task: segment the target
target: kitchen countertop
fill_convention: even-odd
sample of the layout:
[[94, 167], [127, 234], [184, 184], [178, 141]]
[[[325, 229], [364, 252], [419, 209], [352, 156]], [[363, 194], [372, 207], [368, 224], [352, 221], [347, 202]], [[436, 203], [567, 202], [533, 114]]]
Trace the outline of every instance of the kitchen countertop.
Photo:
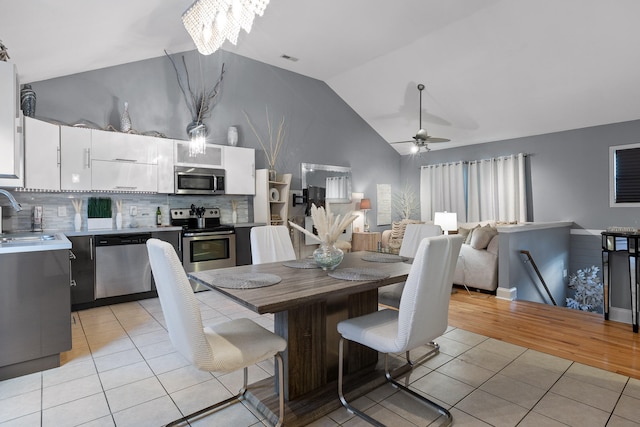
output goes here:
[[121, 229], [99, 229], [91, 230], [83, 229], [79, 231], [62, 231], [67, 236], [73, 237], [80, 236], [103, 235], [130, 234], [141, 233], [158, 232], [181, 231], [183, 227], [177, 226], [166, 226], [156, 227], [151, 227], [123, 228]]
[[0, 240], [0, 255], [4, 254], [15, 253], [58, 250], [71, 249], [71, 243], [67, 238], [64, 233], [56, 232], [19, 232], [13, 233], [12, 232], [0, 234], [0, 239], [16, 239], [10, 241], [4, 242]]
[[[79, 231], [63, 230], [52, 230], [41, 232], [31, 232], [27, 231], [19, 232], [8, 232], [0, 234], [0, 239], [7, 237], [16, 239], [9, 242], [0, 242], [0, 254], [11, 253], [40, 251], [66, 249], [71, 249], [71, 243], [67, 237], [102, 235], [133, 234], [140, 233], [182, 231], [182, 227], [178, 226], [166, 226], [154, 227], [145, 227], [114, 229], [100, 229], [90, 230], [84, 229]], [[258, 225], [266, 225], [262, 223], [239, 223], [233, 224], [236, 228], [257, 226]]]

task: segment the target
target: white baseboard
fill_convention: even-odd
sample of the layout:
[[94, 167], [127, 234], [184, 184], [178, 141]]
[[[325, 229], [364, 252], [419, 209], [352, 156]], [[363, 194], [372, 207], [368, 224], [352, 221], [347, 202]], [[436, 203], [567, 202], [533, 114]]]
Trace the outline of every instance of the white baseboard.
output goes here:
[[630, 324], [632, 323], [632, 315], [630, 309], [625, 309], [614, 307], [610, 307], [609, 312], [609, 320]]
[[496, 291], [496, 298], [500, 299], [509, 300], [511, 301], [516, 300], [517, 296], [517, 288], [513, 287], [514, 288], [504, 288], [498, 287]]

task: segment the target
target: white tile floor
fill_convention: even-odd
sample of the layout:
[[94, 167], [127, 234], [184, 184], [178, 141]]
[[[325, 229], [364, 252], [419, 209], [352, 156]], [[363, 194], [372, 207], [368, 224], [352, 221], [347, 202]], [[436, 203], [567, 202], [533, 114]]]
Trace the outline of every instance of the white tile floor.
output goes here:
[[[63, 365], [59, 368], [0, 382], [0, 427], [127, 426], [159, 426], [235, 393], [241, 385], [241, 372], [219, 376], [196, 370], [172, 347], [165, 329], [161, 309], [157, 298], [73, 313], [73, 350], [63, 354]], [[410, 386], [452, 409], [455, 426], [640, 426], [640, 381], [481, 336], [459, 329], [450, 328], [438, 341], [442, 352], [413, 371]], [[390, 426], [430, 426], [436, 417], [433, 412], [389, 386], [384, 386], [357, 400], [354, 404]], [[214, 292], [197, 293], [205, 324], [240, 317], [249, 317], [268, 328], [274, 328], [271, 316], [259, 316]], [[263, 426], [262, 418], [242, 404], [236, 404], [191, 424], [195, 426]], [[354, 427], [368, 425], [341, 408], [310, 425], [317, 427], [342, 426]], [[273, 363], [265, 363], [250, 369], [250, 382], [272, 375]]]

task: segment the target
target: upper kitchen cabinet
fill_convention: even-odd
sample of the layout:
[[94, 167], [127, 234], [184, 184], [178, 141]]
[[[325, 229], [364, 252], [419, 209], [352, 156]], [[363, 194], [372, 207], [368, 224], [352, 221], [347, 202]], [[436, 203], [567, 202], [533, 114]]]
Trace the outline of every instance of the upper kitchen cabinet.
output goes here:
[[141, 135], [96, 130], [92, 130], [91, 153], [92, 183], [92, 189], [98, 191], [158, 192], [158, 138]]
[[140, 135], [96, 130], [92, 130], [92, 151], [91, 156], [92, 160], [97, 160], [131, 162], [135, 162], [149, 164], [157, 164], [157, 142], [158, 138]]
[[91, 182], [91, 147], [92, 133], [91, 129], [78, 127], [60, 126], [60, 133], [61, 161], [60, 186], [62, 191], [89, 191], [92, 189]]
[[0, 61], [0, 176], [0, 187], [24, 187], [24, 157], [22, 123], [22, 113], [19, 107], [19, 103], [17, 73], [15, 65], [11, 63]]
[[34, 189], [56, 191], [60, 190], [61, 177], [60, 170], [60, 126], [25, 116], [24, 121], [25, 155], [25, 188]]
[[203, 167], [222, 168], [223, 166], [223, 146], [211, 144], [206, 144], [206, 148], [204, 153], [193, 156], [189, 155], [189, 141], [175, 141], [175, 152], [174, 159], [176, 165], [185, 166]]
[[157, 192], [157, 185], [158, 181], [157, 170], [157, 165], [141, 163], [125, 162], [114, 162], [99, 160], [92, 160], [92, 190], [99, 191], [134, 192]]
[[223, 146], [224, 152], [225, 186], [225, 193], [232, 195], [256, 195], [255, 184], [255, 150], [251, 148], [247, 148], [230, 146]]
[[157, 162], [157, 173], [158, 177], [157, 190], [158, 193], [171, 194], [175, 192], [174, 185], [174, 140], [168, 139], [158, 139], [157, 144], [158, 157]]

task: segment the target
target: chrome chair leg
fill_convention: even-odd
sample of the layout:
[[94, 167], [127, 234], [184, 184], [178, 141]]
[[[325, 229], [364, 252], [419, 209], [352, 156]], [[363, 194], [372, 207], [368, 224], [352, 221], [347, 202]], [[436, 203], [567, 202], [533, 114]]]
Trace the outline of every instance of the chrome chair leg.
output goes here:
[[371, 424], [378, 427], [387, 427], [381, 423], [369, 416], [363, 412], [350, 405], [346, 400], [344, 396], [343, 389], [343, 365], [344, 343], [344, 338], [341, 338], [339, 344], [339, 355], [338, 378], [338, 392], [339, 398], [343, 406], [351, 413], [356, 415], [365, 420]]
[[[447, 409], [427, 398], [419, 394], [397, 381], [393, 376], [389, 368], [388, 358], [388, 354], [385, 352], [385, 377], [388, 382], [426, 404], [436, 409], [440, 415], [445, 417], [441, 427], [448, 427], [452, 425], [453, 417]], [[376, 427], [386, 427], [386, 425], [381, 423], [348, 403], [344, 395], [343, 388], [343, 372], [344, 338], [341, 337], [339, 344], [338, 386], [338, 392], [339, 398], [342, 404], [349, 412], [358, 416]], [[411, 360], [408, 350], [405, 355], [408, 363], [394, 370], [393, 374], [398, 375], [402, 375], [412, 370], [416, 362]], [[421, 363], [439, 352], [439, 347], [437, 343], [431, 342], [430, 344], [433, 348], [426, 354], [418, 359]]]
[[[164, 427], [173, 427], [202, 415], [232, 402], [239, 401], [242, 399], [247, 391], [248, 383], [248, 367], [243, 368], [243, 385], [238, 394], [229, 398], [187, 415], [168, 424]], [[278, 352], [275, 356], [276, 360], [278, 380], [279, 400], [279, 417], [275, 427], [280, 427], [284, 425], [284, 372], [283, 363], [281, 355]]]

